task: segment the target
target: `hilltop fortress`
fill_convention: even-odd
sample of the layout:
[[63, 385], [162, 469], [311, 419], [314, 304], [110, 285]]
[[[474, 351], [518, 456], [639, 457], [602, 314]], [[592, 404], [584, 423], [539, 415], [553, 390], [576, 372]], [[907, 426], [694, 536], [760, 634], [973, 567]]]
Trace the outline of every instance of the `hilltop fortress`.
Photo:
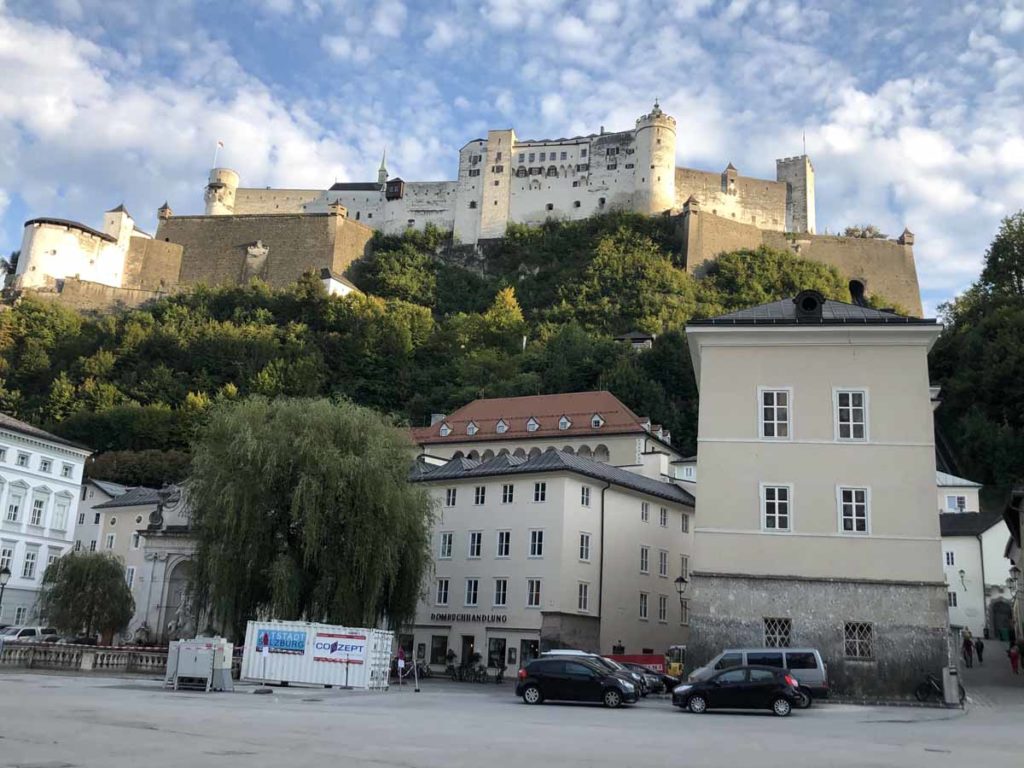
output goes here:
[[777, 160], [775, 181], [742, 176], [730, 162], [721, 173], [676, 167], [676, 121], [656, 103], [650, 113], [640, 116], [631, 130], [548, 140], [519, 140], [513, 129], [493, 130], [461, 147], [456, 181], [418, 182], [389, 177], [383, 158], [376, 181], [337, 183], [326, 189], [243, 188], [237, 171], [214, 167], [205, 190], [204, 215], [175, 216], [167, 203], [159, 211], [155, 237], [139, 230], [121, 206], [105, 214], [103, 232], [64, 219], [40, 218], [27, 221], [14, 288], [57, 297], [74, 305], [99, 308], [117, 303], [131, 304], [197, 284], [242, 284], [257, 276], [275, 287], [290, 284], [309, 269], [320, 273], [331, 292], [346, 293], [354, 288], [341, 276], [350, 263], [368, 252], [375, 229], [391, 235], [431, 225], [452, 233], [454, 243], [478, 247], [504, 235], [509, 224], [539, 225], [549, 219], [574, 220], [618, 210], [677, 217], [686, 269], [699, 276], [719, 253], [766, 244], [835, 266], [849, 279], [854, 301], [878, 292], [919, 316], [921, 305], [909, 230], [896, 241], [816, 235], [813, 166], [806, 154]]

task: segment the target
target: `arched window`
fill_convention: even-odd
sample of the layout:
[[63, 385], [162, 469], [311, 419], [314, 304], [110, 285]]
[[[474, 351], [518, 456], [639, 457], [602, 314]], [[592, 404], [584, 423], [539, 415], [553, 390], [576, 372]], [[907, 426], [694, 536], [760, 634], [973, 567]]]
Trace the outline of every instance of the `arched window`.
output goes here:
[[530, 459], [541, 455], [541, 449], [535, 447], [530, 450], [528, 455]]
[[513, 454], [515, 457], [524, 458], [526, 457], [526, 451], [522, 448], [516, 448]]
[[478, 450], [471, 450], [467, 457], [468, 458], [475, 461], [479, 461], [480, 456]]
[[592, 458], [593, 454], [592, 450], [588, 445], [584, 444], [578, 448], [576, 452], [578, 456], [585, 458]]
[[574, 447], [566, 445], [562, 448], [562, 452], [571, 455], [575, 453]]
[[849, 290], [851, 298], [851, 302], [856, 305], [862, 306], [866, 306], [865, 287], [864, 282], [858, 279], [853, 279], [849, 281]]
[[481, 461], [491, 461], [494, 457], [494, 452], [491, 449], [485, 450], [481, 456]]
[[556, 167], [552, 165], [547, 168], [546, 177], [558, 177], [558, 171]]
[[606, 445], [601, 444], [595, 448], [593, 458], [597, 461], [607, 463], [610, 459], [610, 452]]

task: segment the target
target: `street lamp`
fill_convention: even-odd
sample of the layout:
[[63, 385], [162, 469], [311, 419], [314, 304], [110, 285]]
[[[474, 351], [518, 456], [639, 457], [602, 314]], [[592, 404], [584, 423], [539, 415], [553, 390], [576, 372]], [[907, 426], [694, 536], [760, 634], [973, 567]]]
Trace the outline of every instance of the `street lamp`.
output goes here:
[[6, 566], [0, 568], [0, 615], [2, 615], [2, 606], [4, 591], [11, 577], [11, 570]]
[[675, 586], [681, 606], [684, 600], [684, 595], [689, 582], [685, 576], [681, 575], [675, 579]]

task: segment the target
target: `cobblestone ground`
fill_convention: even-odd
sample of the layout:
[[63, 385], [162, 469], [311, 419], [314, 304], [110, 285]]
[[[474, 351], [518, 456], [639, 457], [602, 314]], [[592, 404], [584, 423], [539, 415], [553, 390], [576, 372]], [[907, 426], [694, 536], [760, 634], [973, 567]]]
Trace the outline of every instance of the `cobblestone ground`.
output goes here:
[[1015, 685], [981, 684], [981, 671], [965, 670], [973, 701], [965, 711], [906, 707], [863, 707], [825, 703], [783, 719], [767, 714], [709, 714], [697, 716], [677, 711], [664, 699], [647, 699], [638, 705], [614, 711], [587, 705], [525, 705], [513, 696], [511, 686], [459, 684], [429, 679], [417, 695], [408, 687], [381, 694], [307, 688], [278, 688], [272, 695], [256, 696], [248, 686], [231, 695], [164, 691], [158, 682], [133, 679], [70, 677], [14, 671], [0, 672], [0, 766], [146, 768], [215, 765], [219, 768], [361, 766], [415, 768], [559, 766], [683, 766], [687, 768], [755, 766], [874, 767], [979, 765], [985, 768], [1020, 767], [1024, 716], [1024, 688]]

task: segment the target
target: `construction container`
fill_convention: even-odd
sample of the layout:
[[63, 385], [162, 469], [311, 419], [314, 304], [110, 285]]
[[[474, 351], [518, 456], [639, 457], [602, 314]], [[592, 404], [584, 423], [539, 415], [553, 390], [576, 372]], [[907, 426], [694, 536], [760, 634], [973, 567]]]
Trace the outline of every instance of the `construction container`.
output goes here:
[[393, 632], [383, 630], [345, 627], [316, 623], [272, 621], [249, 621], [247, 626], [241, 676], [246, 681], [272, 683], [288, 683], [384, 690], [388, 688]]

